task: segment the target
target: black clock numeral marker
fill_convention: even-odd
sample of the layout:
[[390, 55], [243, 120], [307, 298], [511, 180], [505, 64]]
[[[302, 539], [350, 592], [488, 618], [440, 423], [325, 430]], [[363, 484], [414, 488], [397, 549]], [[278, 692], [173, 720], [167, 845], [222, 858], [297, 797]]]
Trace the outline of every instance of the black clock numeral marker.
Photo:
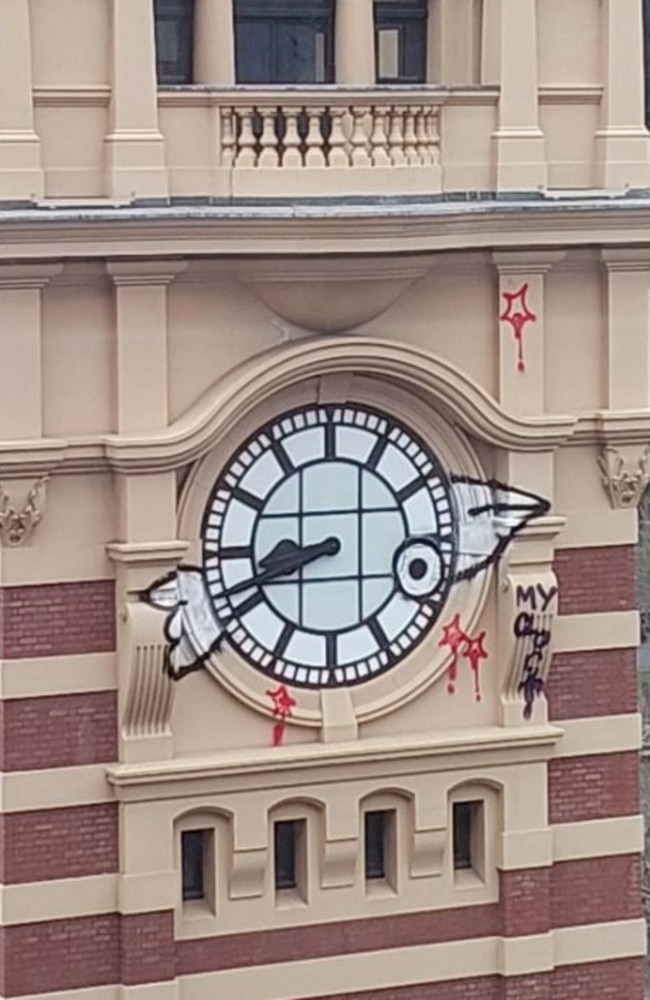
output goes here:
[[272, 445], [272, 450], [274, 455], [281, 467], [285, 476], [293, 472], [295, 467], [289, 456], [282, 445], [279, 441], [274, 441]]
[[291, 624], [286, 623], [283, 628], [273, 649], [273, 655], [278, 658], [283, 656], [295, 630]]
[[336, 456], [336, 425], [328, 421], [325, 426], [325, 458], [332, 459]]
[[264, 500], [248, 492], [240, 487], [236, 487], [232, 492], [232, 496], [241, 503], [254, 509], [259, 512], [264, 508]]
[[325, 635], [326, 643], [326, 665], [329, 667], [335, 667], [337, 662], [336, 649], [337, 640], [335, 634], [329, 633]]
[[379, 438], [373, 447], [367, 462], [367, 468], [371, 470], [376, 469], [387, 446], [387, 440], [384, 438]]
[[381, 649], [386, 649], [389, 644], [389, 640], [380, 623], [376, 616], [371, 616], [366, 623], [376, 642]]
[[424, 482], [419, 477], [418, 476], [395, 494], [400, 503], [404, 503], [408, 499], [424, 487]]
[[242, 618], [264, 601], [263, 593], [259, 590], [240, 604], [233, 606], [233, 610], [238, 618]]
[[251, 546], [226, 546], [218, 550], [221, 560], [238, 559], [251, 559], [253, 555]]

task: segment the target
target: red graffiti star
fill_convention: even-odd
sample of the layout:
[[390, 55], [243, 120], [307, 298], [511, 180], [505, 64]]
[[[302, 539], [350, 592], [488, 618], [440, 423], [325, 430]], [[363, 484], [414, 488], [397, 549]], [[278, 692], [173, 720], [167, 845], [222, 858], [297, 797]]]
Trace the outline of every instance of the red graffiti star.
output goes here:
[[274, 704], [273, 711], [273, 715], [282, 719], [285, 719], [291, 715], [292, 711], [296, 704], [295, 700], [290, 694], [285, 685], [280, 685], [275, 691], [267, 690], [267, 694], [272, 700]]
[[536, 321], [537, 317], [529, 308], [526, 301], [529, 286], [526, 282], [515, 292], [503, 292], [503, 297], [506, 301], [506, 306], [499, 319], [511, 325], [517, 344], [517, 367], [520, 372], [525, 371], [525, 364], [523, 354], [523, 337], [524, 329], [527, 323]]
[[448, 646], [453, 654], [452, 659], [448, 671], [448, 684], [447, 689], [450, 694], [455, 693], [455, 684], [457, 676], [457, 668], [458, 654], [460, 647], [469, 640], [460, 623], [460, 614], [456, 613], [449, 625], [443, 626], [443, 635], [439, 643], [440, 647]]

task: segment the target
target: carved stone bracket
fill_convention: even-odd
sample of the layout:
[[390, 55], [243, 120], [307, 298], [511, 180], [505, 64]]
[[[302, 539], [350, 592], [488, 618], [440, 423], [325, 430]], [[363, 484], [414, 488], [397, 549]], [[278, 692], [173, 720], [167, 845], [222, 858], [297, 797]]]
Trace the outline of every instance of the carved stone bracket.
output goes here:
[[3, 545], [10, 547], [16, 547], [28, 541], [37, 525], [43, 517], [45, 506], [45, 495], [47, 476], [43, 476], [34, 483], [21, 510], [17, 510], [12, 502], [11, 497], [4, 487], [0, 486], [0, 539]]
[[161, 630], [159, 617], [154, 610], [143, 604], [128, 604], [126, 614], [126, 627], [128, 631], [128, 652], [129, 674], [125, 701], [122, 716], [122, 734], [128, 741], [146, 741], [147, 747], [140, 747], [144, 753], [143, 759], [161, 749], [157, 744], [171, 741], [170, 719], [173, 701], [174, 686], [165, 669], [166, 644]]
[[618, 449], [609, 446], [603, 448], [598, 458], [598, 462], [602, 475], [602, 483], [609, 497], [612, 508], [617, 509], [627, 509], [637, 507], [646, 487], [650, 481], [650, 446], [645, 447], [636, 463], [620, 453]]

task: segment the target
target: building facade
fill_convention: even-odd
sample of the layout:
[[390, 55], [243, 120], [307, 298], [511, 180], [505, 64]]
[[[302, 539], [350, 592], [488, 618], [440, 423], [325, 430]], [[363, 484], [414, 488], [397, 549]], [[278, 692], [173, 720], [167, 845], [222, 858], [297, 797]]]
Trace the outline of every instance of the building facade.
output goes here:
[[638, 507], [650, 473], [650, 156], [644, 121], [643, 0], [77, 0], [0, 0], [0, 133], [2, 214], [0, 414], [2, 440], [1, 911], [1, 997], [37, 1000], [462, 1000], [642, 1000], [644, 975], [637, 657], [641, 581], [635, 582]]

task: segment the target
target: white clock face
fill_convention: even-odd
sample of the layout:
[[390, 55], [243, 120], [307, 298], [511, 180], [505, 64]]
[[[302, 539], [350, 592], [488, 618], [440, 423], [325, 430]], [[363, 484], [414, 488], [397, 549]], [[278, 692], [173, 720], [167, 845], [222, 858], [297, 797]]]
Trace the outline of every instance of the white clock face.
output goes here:
[[393, 667], [423, 639], [438, 617], [454, 575], [456, 539], [449, 482], [435, 454], [412, 431], [385, 414], [364, 406], [330, 405], [294, 410], [263, 427], [234, 454], [216, 484], [204, 515], [202, 531], [204, 570], [215, 614], [224, 627], [228, 642], [252, 667], [289, 684], [314, 688], [361, 683]]

